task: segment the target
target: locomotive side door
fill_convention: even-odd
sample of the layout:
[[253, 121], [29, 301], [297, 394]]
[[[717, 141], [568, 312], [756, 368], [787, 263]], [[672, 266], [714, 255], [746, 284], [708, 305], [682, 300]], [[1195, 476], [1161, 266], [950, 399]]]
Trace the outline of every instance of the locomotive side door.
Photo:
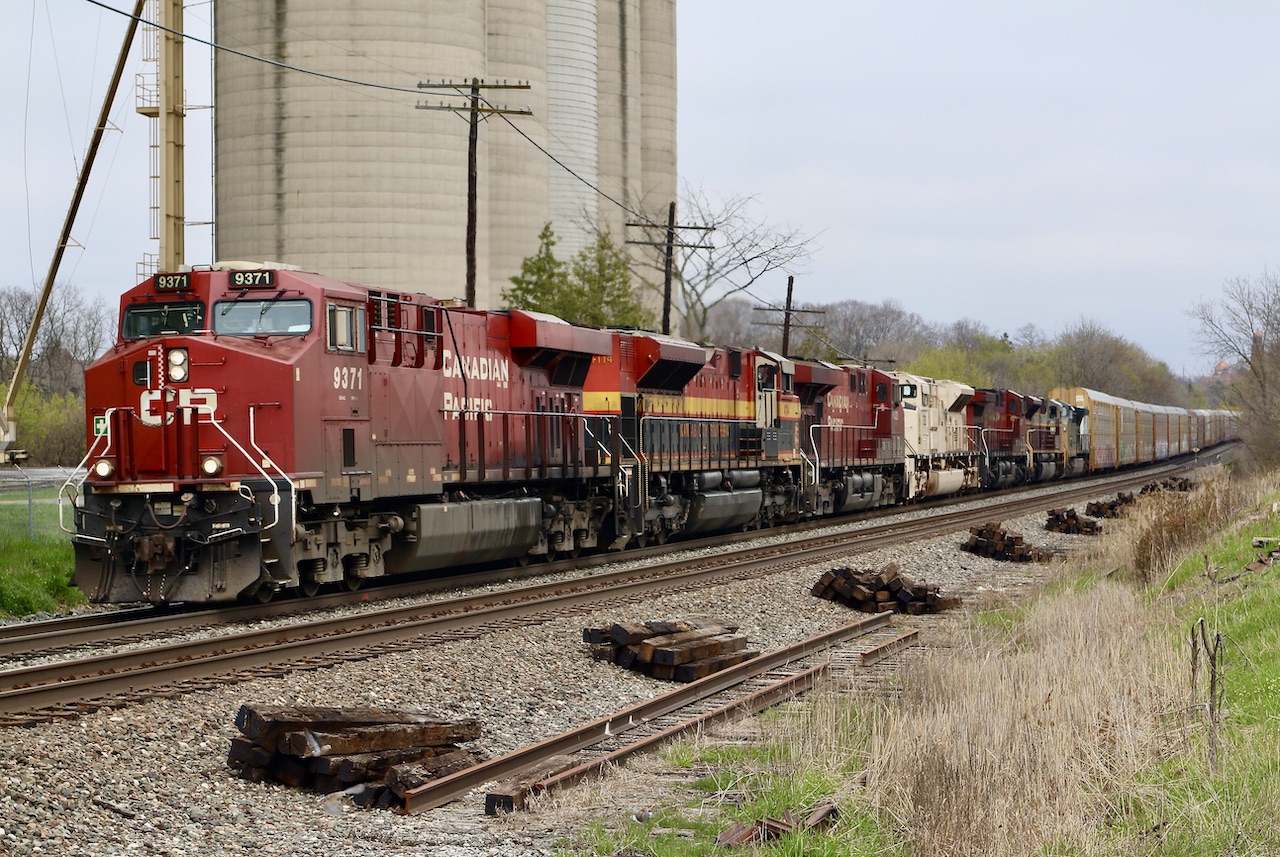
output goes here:
[[326, 480], [324, 495], [330, 502], [344, 502], [355, 498], [368, 499], [373, 496], [372, 469], [374, 464], [369, 403], [370, 373], [368, 364], [364, 305], [330, 300], [325, 307], [327, 345], [325, 355], [324, 392], [321, 416]]

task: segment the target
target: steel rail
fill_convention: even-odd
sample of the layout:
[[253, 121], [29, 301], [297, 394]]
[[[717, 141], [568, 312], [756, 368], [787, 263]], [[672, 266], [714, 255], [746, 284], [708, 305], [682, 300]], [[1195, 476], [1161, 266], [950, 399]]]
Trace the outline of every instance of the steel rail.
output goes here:
[[[544, 611], [564, 610], [588, 604], [642, 595], [656, 588], [692, 587], [776, 569], [780, 563], [794, 567], [909, 539], [989, 520], [994, 513], [1011, 513], [1044, 505], [1046, 497], [1030, 497], [920, 520], [819, 537], [809, 545], [787, 542], [747, 551], [748, 558], [732, 555], [698, 559], [699, 566], [691, 568], [692, 560], [680, 559], [654, 569], [629, 570], [426, 604], [410, 606], [103, 655], [72, 662], [29, 667], [0, 672], [0, 715], [124, 694], [134, 694], [166, 684], [310, 658], [325, 657], [395, 643], [427, 634], [453, 632], [480, 624], [503, 623]], [[1082, 496], [1093, 496], [1097, 489], [1080, 488]], [[374, 656], [355, 654], [350, 658]]]
[[546, 777], [532, 784], [532, 791], [539, 793], [573, 784], [587, 776], [617, 764], [630, 757], [656, 748], [679, 735], [702, 727], [753, 715], [816, 687], [830, 672], [830, 664], [821, 664], [797, 674], [789, 676], [710, 711], [633, 742], [573, 768]]
[[648, 587], [658, 578], [666, 585], [688, 583], [711, 575], [747, 573], [762, 566], [775, 564], [779, 555], [786, 557], [789, 564], [803, 564], [887, 539], [897, 541], [989, 519], [993, 513], [1009, 513], [1043, 504], [1043, 498], [1023, 498], [972, 510], [960, 510], [907, 522], [879, 525], [855, 531], [829, 534], [693, 560], [679, 558], [653, 566], [516, 588], [506, 593], [483, 593], [434, 602], [393, 607], [350, 616], [321, 618], [279, 627], [224, 634], [202, 639], [95, 656], [72, 662], [52, 663], [0, 672], [0, 699], [4, 688], [25, 687], [68, 680], [100, 673], [117, 673], [136, 669], [138, 665], [198, 658], [250, 648], [278, 646], [324, 636], [365, 635], [371, 627], [393, 626], [409, 630], [420, 622], [434, 622], [444, 614], [466, 614], [471, 620], [488, 615], [496, 601], [534, 603], [575, 593], [607, 591], [611, 598], [623, 586]]
[[[618, 553], [609, 553], [519, 568], [507, 567], [476, 571], [461, 575], [387, 583], [355, 593], [333, 592], [306, 598], [290, 598], [263, 604], [237, 605], [206, 608], [198, 606], [144, 607], [0, 626], [0, 657], [24, 655], [128, 637], [133, 639], [185, 629], [242, 623], [302, 613], [311, 613], [361, 602], [385, 601], [554, 574], [565, 569], [599, 568], [618, 563], [660, 557], [678, 551], [756, 540], [766, 534], [801, 533], [815, 529], [826, 529], [901, 513], [903, 506], [866, 511], [853, 519], [826, 518], [769, 530], [728, 534]], [[1162, 474], [1186, 468], [1186, 464], [1166, 464], [1145, 470], [1140, 481], [1145, 482]], [[938, 504], [971, 502], [975, 496], [964, 494], [930, 501]], [[1128, 485], [1135, 479], [1133, 473], [1117, 484]], [[1050, 496], [1065, 500], [1066, 491], [1056, 491]], [[1093, 485], [1089, 495], [1104, 489], [1099, 485]], [[993, 501], [1002, 502], [999, 494], [989, 494]], [[1015, 492], [1024, 493], [1028, 486], [1018, 486]], [[735, 551], [730, 549], [721, 555], [729, 558]], [[1040, 487], [1063, 486], [1060, 481]], [[873, 524], [863, 531], [872, 531], [878, 526]], [[1080, 488], [1067, 489], [1074, 495]]]
[[406, 792], [403, 812], [410, 813], [425, 811], [461, 797], [485, 782], [512, 776], [549, 757], [571, 753], [635, 728], [645, 722], [665, 715], [768, 672], [888, 624], [893, 614], [886, 612], [871, 615], [851, 624], [819, 634], [779, 650], [759, 656], [613, 714], [494, 759], [489, 760]]

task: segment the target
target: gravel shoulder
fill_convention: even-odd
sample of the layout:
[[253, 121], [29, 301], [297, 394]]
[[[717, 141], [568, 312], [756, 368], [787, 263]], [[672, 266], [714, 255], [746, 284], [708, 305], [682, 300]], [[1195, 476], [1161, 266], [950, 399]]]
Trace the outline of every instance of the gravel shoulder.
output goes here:
[[[809, 588], [831, 562], [754, 581], [734, 583], [632, 606], [624, 616], [612, 609], [530, 627], [518, 633], [436, 645], [337, 666], [213, 688], [29, 728], [0, 730], [0, 854], [172, 855], [381, 855], [439, 857], [547, 855], [594, 818], [624, 824], [634, 807], [651, 805], [680, 782], [656, 756], [637, 760], [603, 786], [589, 784], [541, 802], [535, 811], [496, 819], [484, 816], [481, 795], [415, 817], [355, 808], [345, 796], [315, 794], [237, 779], [225, 761], [237, 709], [244, 703], [424, 708], [445, 717], [479, 717], [487, 736], [475, 746], [488, 755], [497, 755], [670, 689], [670, 685], [590, 659], [580, 639], [581, 627], [617, 621], [699, 613], [722, 616], [738, 623], [756, 648], [769, 650], [857, 618], [845, 607], [809, 596]], [[1002, 563], [959, 551], [960, 533], [894, 548], [850, 555], [846, 565], [874, 568], [894, 560], [906, 571], [974, 604], [988, 597], [1015, 597], [1047, 576], [1046, 565]], [[1035, 545], [1068, 552], [1086, 537], [1045, 533], [1041, 514], [1005, 523]], [[949, 624], [928, 616], [894, 619], [937, 635]]]

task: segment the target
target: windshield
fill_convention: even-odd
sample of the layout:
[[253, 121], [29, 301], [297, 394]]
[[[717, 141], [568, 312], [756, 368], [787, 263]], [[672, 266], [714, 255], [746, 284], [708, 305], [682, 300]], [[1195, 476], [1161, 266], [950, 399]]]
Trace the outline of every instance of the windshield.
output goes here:
[[300, 335], [309, 332], [312, 327], [311, 303], [304, 299], [284, 300], [269, 298], [264, 299], [225, 301], [215, 302], [213, 316], [213, 329], [217, 334], [251, 336]]
[[205, 304], [197, 302], [174, 302], [169, 302], [131, 305], [125, 309], [122, 321], [122, 338], [132, 340], [163, 335], [189, 334], [204, 329]]

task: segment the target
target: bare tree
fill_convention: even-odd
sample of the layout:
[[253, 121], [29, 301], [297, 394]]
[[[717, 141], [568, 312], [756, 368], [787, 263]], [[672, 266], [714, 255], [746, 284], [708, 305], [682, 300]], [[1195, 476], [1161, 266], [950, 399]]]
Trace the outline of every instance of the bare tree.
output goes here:
[[1219, 300], [1198, 302], [1187, 314], [1199, 324], [1198, 339], [1203, 353], [1227, 362], [1231, 379], [1225, 388], [1227, 404], [1239, 412], [1241, 435], [1256, 462], [1264, 466], [1280, 464], [1280, 350], [1280, 276], [1266, 269], [1254, 279], [1239, 277], [1225, 281]]
[[763, 328], [755, 323], [763, 320], [757, 304], [741, 297], [730, 297], [720, 302], [708, 311], [704, 340], [714, 344], [743, 346], [748, 345], [767, 348], [773, 351], [780, 347], [780, 333], [774, 328]]
[[[812, 251], [812, 238], [790, 227], [777, 226], [756, 217], [752, 210], [756, 201], [751, 195], [720, 199], [702, 189], [686, 185], [683, 191], [679, 219], [681, 223], [714, 228], [710, 233], [698, 232], [696, 241], [680, 241], [676, 244], [708, 244], [714, 249], [676, 246], [673, 258], [672, 300], [674, 313], [683, 319], [681, 332], [690, 339], [705, 338], [710, 325], [710, 312], [720, 303], [750, 287], [772, 272], [794, 271], [808, 260]], [[648, 254], [649, 264], [641, 274], [648, 287], [662, 294], [665, 251], [660, 247], [653, 247]]]
[[[28, 376], [37, 390], [46, 395], [83, 392], [83, 370], [104, 351], [111, 338], [114, 314], [101, 299], [91, 301], [71, 287], [64, 284], [56, 287], [47, 305], [30, 360]], [[24, 343], [34, 314], [38, 296], [34, 290], [5, 287], [0, 289], [0, 366], [3, 370], [5, 384], [10, 381], [16, 359]]]

